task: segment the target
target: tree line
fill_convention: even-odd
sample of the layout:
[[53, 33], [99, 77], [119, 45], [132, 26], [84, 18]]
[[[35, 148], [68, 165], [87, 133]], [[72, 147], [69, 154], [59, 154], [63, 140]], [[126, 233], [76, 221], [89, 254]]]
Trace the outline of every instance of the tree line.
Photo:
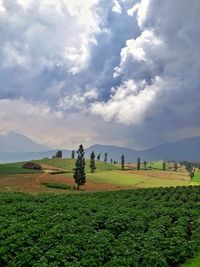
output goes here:
[[[85, 152], [82, 144], [78, 147], [77, 154], [77, 159], [75, 156], [75, 150], [72, 151], [71, 158], [74, 159], [76, 158], [74, 171], [74, 175], [73, 175], [76, 185], [77, 183], [77, 188], [78, 190], [80, 186], [85, 184], [86, 183], [86, 179], [85, 166], [86, 165], [85, 158]], [[96, 158], [98, 162], [101, 158], [101, 153], [100, 153], [96, 156], [94, 152], [95, 151], [92, 151], [90, 157], [90, 167], [91, 173], [94, 173], [96, 169]], [[193, 167], [196, 166], [197, 168], [197, 164], [194, 164], [190, 162], [185, 161], [180, 163], [180, 164], [185, 166], [186, 170], [188, 171], [191, 178], [194, 176], [194, 171]], [[151, 166], [148, 166], [146, 159], [142, 164], [139, 156], [137, 159], [137, 171], [141, 170], [141, 165], [143, 165], [143, 169], [147, 170], [147, 168], [151, 169]], [[121, 157], [121, 170], [125, 170], [125, 157], [123, 154]], [[162, 166], [162, 170], [166, 172], [167, 166], [167, 165], [165, 161], [163, 161]], [[103, 160], [106, 164], [108, 161], [108, 154], [107, 151], [104, 155], [104, 158]], [[178, 167], [178, 166], [177, 162], [173, 162], [174, 166], [173, 167], [174, 171], [177, 171]], [[119, 162], [113, 160], [111, 158], [110, 162], [115, 164]], [[198, 165], [199, 171], [200, 169], [200, 165]]]

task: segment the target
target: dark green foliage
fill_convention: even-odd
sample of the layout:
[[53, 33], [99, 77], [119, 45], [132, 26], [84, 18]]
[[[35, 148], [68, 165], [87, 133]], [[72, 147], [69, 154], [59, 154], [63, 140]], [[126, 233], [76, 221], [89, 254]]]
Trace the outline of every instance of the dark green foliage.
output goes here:
[[107, 154], [108, 156], [107, 151], [104, 155], [104, 161], [106, 164], [107, 160]]
[[177, 171], [178, 166], [176, 162], [174, 164], [174, 170]]
[[147, 189], [128, 190], [115, 192], [54, 195], [55, 194], [45, 194], [31, 195], [19, 193], [0, 193], [0, 244], [0, 266], [17, 266], [21, 267], [42, 266], [101, 267], [131, 267], [135, 266], [150, 267], [177, 267], [193, 256], [200, 248], [200, 216], [199, 212], [200, 194], [200, 187], [187, 187]]
[[62, 158], [62, 151], [60, 150], [59, 149], [53, 157], [54, 158]]
[[72, 150], [71, 158], [74, 159], [75, 157], [75, 152], [76, 151]]
[[192, 170], [189, 175], [191, 179], [194, 177], [194, 172]]
[[113, 163], [113, 159], [110, 159], [110, 163], [112, 164]]
[[165, 163], [164, 161], [162, 166], [164, 171], [166, 170], [166, 161]]
[[86, 182], [85, 165], [85, 160], [84, 153], [85, 155], [84, 149], [82, 144], [81, 143], [77, 152], [78, 156], [76, 161], [75, 164], [74, 175], [73, 175], [75, 182], [77, 184], [77, 188], [78, 190], [80, 186], [85, 184]]
[[140, 163], [140, 158], [138, 158], [137, 161], [137, 170], [140, 170], [140, 166], [141, 162]]
[[124, 169], [125, 159], [124, 155], [122, 155], [121, 160], [121, 167], [123, 171]]
[[90, 156], [90, 168], [92, 173], [94, 173], [95, 169], [96, 169], [95, 162], [95, 154], [93, 150]]
[[101, 152], [99, 155], [98, 153], [97, 160], [99, 161], [101, 156]]
[[42, 184], [49, 188], [63, 189], [67, 190], [65, 189], [70, 189], [71, 187], [70, 186], [66, 184], [56, 183], [47, 182], [43, 182]]
[[147, 161], [145, 160], [143, 164], [144, 164], [144, 168], [146, 169], [147, 165]]

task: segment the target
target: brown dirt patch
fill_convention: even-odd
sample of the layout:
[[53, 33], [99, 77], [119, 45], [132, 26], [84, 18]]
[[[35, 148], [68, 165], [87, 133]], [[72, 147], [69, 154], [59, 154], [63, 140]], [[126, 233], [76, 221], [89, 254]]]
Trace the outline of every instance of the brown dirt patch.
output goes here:
[[[73, 190], [73, 188], [75, 185], [73, 178], [66, 175], [61, 174], [57, 174], [53, 175], [48, 173], [45, 173], [41, 174], [25, 174], [7, 175], [1, 176], [0, 181], [0, 191], [4, 191], [11, 192], [15, 191], [22, 192], [32, 193], [47, 192], [63, 193], [66, 192], [78, 192]], [[122, 187], [122, 186], [104, 183], [100, 183], [88, 181], [85, 185], [80, 187], [81, 190], [93, 192], [91, 191], [109, 191], [116, 190], [125, 189], [128, 187]], [[72, 187], [72, 190], [67, 190], [47, 188], [42, 183], [44, 182], [65, 183]]]
[[45, 170], [55, 170], [53, 171], [60, 170], [64, 170], [64, 169], [53, 166], [46, 164], [41, 164], [42, 169]]

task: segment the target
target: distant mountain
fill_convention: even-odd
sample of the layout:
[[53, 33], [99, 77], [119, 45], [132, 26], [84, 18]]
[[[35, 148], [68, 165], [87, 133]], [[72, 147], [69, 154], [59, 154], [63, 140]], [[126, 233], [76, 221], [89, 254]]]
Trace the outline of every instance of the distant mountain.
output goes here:
[[181, 141], [170, 143], [163, 144], [149, 149], [143, 150], [141, 155], [146, 158], [156, 160], [156, 159], [169, 160], [184, 161], [182, 160], [195, 161], [200, 162], [200, 137], [192, 137], [194, 138], [189, 138]]
[[186, 160], [191, 161], [200, 162], [200, 136], [191, 138], [176, 142], [163, 144], [155, 147], [139, 151], [127, 148], [113, 146], [101, 145], [94, 145], [86, 149], [86, 156], [88, 157], [93, 150], [97, 156], [97, 154], [101, 153], [101, 160], [103, 160], [105, 152], [109, 153], [108, 154], [108, 160], [112, 159], [120, 161], [122, 154], [124, 154], [126, 162], [135, 162], [139, 156], [143, 162], [144, 159], [148, 161], [153, 160], [170, 160], [181, 161]]
[[[26, 161], [34, 159], [41, 159], [47, 157], [51, 158], [57, 151], [58, 150], [50, 150], [47, 146], [35, 143], [33, 140], [23, 135], [12, 132], [11, 132], [7, 134], [1, 134], [0, 137], [0, 163], [12, 162], [21, 161]], [[63, 152], [63, 157], [70, 157], [71, 153], [71, 151], [65, 150]]]
[[48, 147], [40, 144], [35, 143], [33, 140], [23, 135], [12, 132], [10, 132], [6, 134], [0, 134], [0, 152], [29, 152], [44, 151], [48, 149]]
[[[141, 161], [148, 160], [146, 161], [155, 160], [170, 160], [181, 161], [186, 160], [191, 161], [200, 162], [200, 136], [191, 138], [176, 142], [163, 144], [155, 147], [139, 151], [132, 149], [121, 147], [106, 145], [102, 145], [98, 144], [88, 147], [85, 151], [86, 158], [89, 158], [92, 151], [95, 151], [96, 156], [101, 153], [101, 160], [104, 160], [104, 155], [107, 151], [108, 155], [108, 162], [111, 159], [116, 160], [120, 162], [121, 156], [124, 155], [126, 162], [136, 162], [137, 158], [140, 157]], [[7, 162], [26, 161], [34, 159], [39, 159], [47, 157], [50, 158], [58, 151], [56, 150], [49, 150], [46, 146], [38, 144], [26, 136], [14, 133], [8, 133], [10, 134], [0, 135], [0, 163]], [[63, 150], [63, 158], [71, 157], [71, 150]]]

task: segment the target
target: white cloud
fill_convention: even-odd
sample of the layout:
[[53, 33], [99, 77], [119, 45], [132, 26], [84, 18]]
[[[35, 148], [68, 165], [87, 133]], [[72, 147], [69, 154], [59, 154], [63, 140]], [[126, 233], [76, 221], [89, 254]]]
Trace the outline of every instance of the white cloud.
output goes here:
[[98, 102], [91, 105], [91, 112], [97, 115], [101, 115], [105, 120], [110, 120], [115, 119], [119, 122], [125, 124], [137, 124], [143, 122], [146, 116], [149, 116], [148, 112], [148, 108], [150, 104], [155, 100], [156, 94], [159, 89], [159, 84], [160, 80], [157, 76], [156, 83], [152, 86], [148, 86], [144, 81], [137, 85], [134, 80], [129, 80], [123, 83], [120, 87], [116, 88], [109, 101], [107, 102]]
[[98, 98], [98, 93], [97, 88], [91, 88], [88, 86], [86, 86], [86, 90], [84, 93], [80, 93], [74, 94], [70, 96], [68, 95], [62, 99], [59, 100], [59, 104], [58, 105], [61, 109], [66, 111], [68, 110], [73, 112], [76, 111], [80, 111], [82, 112], [87, 111], [87, 107], [90, 102], [92, 102]]
[[120, 4], [117, 0], [114, 0], [113, 3], [112, 11], [116, 13], [121, 14], [122, 12], [122, 8]]
[[[86, 2], [80, 1], [62, 1], [42, 0], [30, 1], [18, 0], [13, 7], [5, 2], [0, 2], [0, 10], [6, 10], [6, 16], [1, 18], [2, 25], [6, 25], [6, 34], [1, 36], [1, 44], [3, 56], [1, 62], [1, 66], [5, 67], [9, 67], [17, 65], [36, 73], [41, 72], [44, 68], [52, 68], [58, 64], [64, 65], [68, 73], [74, 74], [78, 73], [86, 68], [90, 60], [90, 51], [92, 46], [96, 45], [96, 39], [95, 35], [100, 31], [98, 24], [98, 17], [93, 7], [99, 2], [95, 0]], [[9, 35], [9, 43], [7, 42], [8, 36], [5, 35]]]

